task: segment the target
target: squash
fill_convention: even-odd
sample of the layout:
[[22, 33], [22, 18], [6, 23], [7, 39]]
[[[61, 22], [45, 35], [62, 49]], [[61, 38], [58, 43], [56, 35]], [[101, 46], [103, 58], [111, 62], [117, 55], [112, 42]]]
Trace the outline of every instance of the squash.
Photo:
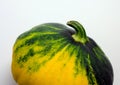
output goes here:
[[[12, 72], [14, 80], [19, 84], [17, 85], [112, 85], [113, 83], [113, 71], [112, 66], [109, 60], [106, 56], [102, 49], [98, 46], [94, 40], [87, 36], [85, 31], [83, 27], [79, 22], [73, 20], [67, 22], [67, 26], [57, 23], [45, 23], [34, 27], [28, 31], [23, 33], [17, 38], [15, 43], [13, 47], [12, 64]], [[70, 26], [71, 28], [67, 27]]]

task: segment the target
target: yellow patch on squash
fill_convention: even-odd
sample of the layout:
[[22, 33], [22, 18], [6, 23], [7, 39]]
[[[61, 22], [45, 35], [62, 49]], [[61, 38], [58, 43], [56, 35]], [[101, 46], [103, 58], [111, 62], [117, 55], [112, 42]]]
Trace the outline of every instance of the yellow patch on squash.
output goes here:
[[[27, 74], [27, 70], [25, 68], [21, 69], [17, 67], [14, 67], [14, 72], [12, 72], [17, 74], [15, 74], [14, 74], [16, 79], [19, 84], [20, 85], [88, 85], [88, 80], [86, 74], [86, 72], [83, 68], [76, 76], [75, 73], [75, 60], [77, 59], [74, 53], [70, 58], [69, 52], [66, 51], [67, 45], [66, 47], [57, 53], [56, 54], [53, 58], [45, 63], [45, 65], [41, 66], [39, 70], [36, 72], [30, 73], [28, 72]], [[43, 57], [43, 60], [42, 58], [38, 59], [38, 62], [42, 62], [46, 57], [46, 61], [48, 57], [47, 56], [49, 55], [47, 55]], [[32, 62], [32, 59], [30, 59], [29, 62]], [[20, 73], [20, 75], [18, 75], [19, 71]]]

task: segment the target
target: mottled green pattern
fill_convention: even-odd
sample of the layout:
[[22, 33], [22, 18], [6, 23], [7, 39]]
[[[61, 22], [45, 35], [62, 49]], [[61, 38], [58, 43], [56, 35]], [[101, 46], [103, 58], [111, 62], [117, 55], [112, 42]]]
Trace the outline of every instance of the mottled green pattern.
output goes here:
[[[73, 39], [71, 34], [73, 33], [74, 35], [74, 30], [72, 33], [70, 29], [69, 31], [67, 27], [60, 24], [54, 23], [48, 23], [46, 24], [40, 25], [35, 27], [19, 36], [15, 43], [14, 47], [15, 59], [18, 64], [19, 64], [20, 68], [27, 68], [27, 71], [30, 72], [35, 72], [39, 70], [41, 66], [44, 66], [46, 62], [47, 62], [54, 57], [54, 55], [62, 50], [66, 46], [67, 46], [66, 50], [64, 51], [69, 53], [70, 57], [70, 59], [73, 54], [76, 58], [75, 65], [74, 71], [75, 70], [74, 74], [75, 76], [82, 72], [82, 69], [85, 69], [87, 73], [86, 74], [87, 77], [89, 81], [89, 85], [112, 85], [113, 77], [112, 67], [110, 63], [103, 52], [102, 51], [96, 44], [94, 41], [88, 38], [86, 38], [90, 40], [83, 44], [79, 42], [77, 42]], [[37, 62], [38, 60], [42, 60], [41, 62]], [[62, 57], [63, 56], [59, 57], [62, 58]], [[30, 62], [27, 61], [32, 61]], [[16, 55], [17, 54], [19, 55]], [[65, 64], [64, 65], [65, 67]]]
[[[47, 55], [49, 55], [49, 58], [44, 59], [43, 61], [37, 64], [37, 68], [41, 67], [39, 66], [45, 64], [45, 62], [49, 61], [56, 53], [65, 47], [65, 44], [66, 46], [68, 42], [67, 42], [65, 37], [61, 36], [59, 31], [62, 30], [61, 28], [53, 27], [49, 25], [43, 25], [36, 27], [29, 31], [19, 36], [15, 44], [14, 49], [14, 51], [17, 55], [18, 53], [16, 52], [21, 52], [21, 53], [18, 58], [16, 57], [17, 59], [15, 60], [19, 63], [20, 67], [22, 67], [26, 66], [27, 61], [33, 57], [36, 57], [32, 59], [39, 59]], [[39, 69], [36, 69], [35, 64], [36, 66], [35, 62], [37, 62], [33, 60], [34, 62], [29, 63], [28, 69], [29, 71], [31, 70], [35, 71]], [[28, 53], [24, 53], [24, 51], [25, 50]], [[34, 50], [37, 49], [34, 47], [37, 47], [38, 50]], [[24, 50], [21, 50], [23, 47], [24, 49]], [[26, 50], [25, 47], [27, 48]], [[39, 56], [34, 56], [37, 55]], [[40, 50], [41, 49], [43, 50]]]

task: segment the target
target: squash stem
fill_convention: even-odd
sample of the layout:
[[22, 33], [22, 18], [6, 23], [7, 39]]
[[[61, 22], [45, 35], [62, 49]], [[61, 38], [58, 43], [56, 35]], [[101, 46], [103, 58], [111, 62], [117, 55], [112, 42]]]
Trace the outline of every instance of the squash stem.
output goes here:
[[84, 28], [79, 22], [75, 21], [68, 21], [67, 24], [68, 25], [74, 28], [76, 32], [76, 33], [72, 35], [73, 39], [78, 42], [84, 43], [89, 40], [88, 39], [88, 38], [84, 29]]

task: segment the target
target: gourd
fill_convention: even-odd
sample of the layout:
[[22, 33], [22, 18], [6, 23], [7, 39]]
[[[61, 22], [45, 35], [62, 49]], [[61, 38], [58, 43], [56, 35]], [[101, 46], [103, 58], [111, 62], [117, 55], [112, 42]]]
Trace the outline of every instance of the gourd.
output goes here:
[[113, 83], [113, 71], [112, 66], [109, 60], [106, 56], [102, 49], [98, 46], [94, 40], [87, 36], [85, 31], [82, 25], [78, 22], [73, 20], [74, 21], [68, 21], [67, 24], [68, 26], [63, 25], [58, 23], [47, 23], [36, 26], [29, 30], [23, 33], [17, 38], [13, 47], [12, 64], [11, 69], [12, 67], [12, 71], [13, 77], [18, 84], [19, 85], [112, 85]]

